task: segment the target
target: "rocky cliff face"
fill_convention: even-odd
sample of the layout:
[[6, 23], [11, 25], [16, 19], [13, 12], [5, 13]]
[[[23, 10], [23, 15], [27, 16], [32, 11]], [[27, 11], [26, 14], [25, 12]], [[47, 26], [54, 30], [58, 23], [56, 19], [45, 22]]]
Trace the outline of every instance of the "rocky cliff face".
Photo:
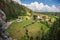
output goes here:
[[0, 0], [0, 9], [2, 9], [3, 11], [4, 5], [4, 1], [2, 0]]
[[[6, 20], [6, 16], [5, 13], [2, 11], [2, 9], [0, 10], [0, 40], [12, 40], [12, 38], [9, 35], [5, 30], [6, 30], [5, 27], [8, 27], [6, 26], [7, 25], [5, 20]], [[6, 25], [5, 24], [6, 24]]]

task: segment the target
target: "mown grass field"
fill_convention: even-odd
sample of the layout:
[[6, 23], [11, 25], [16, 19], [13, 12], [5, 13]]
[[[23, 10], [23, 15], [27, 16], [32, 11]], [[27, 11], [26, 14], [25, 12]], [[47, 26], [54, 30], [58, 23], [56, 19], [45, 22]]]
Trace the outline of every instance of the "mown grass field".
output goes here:
[[37, 36], [39, 31], [42, 32], [41, 30], [41, 26], [43, 28], [44, 32], [44, 33], [48, 33], [47, 32], [49, 29], [46, 25], [39, 22], [35, 22], [34, 20], [24, 20], [24, 21], [19, 23], [15, 21], [15, 22], [11, 24], [7, 30], [7, 32], [11, 35], [13, 39], [19, 40], [20, 38], [25, 36], [26, 34], [25, 35], [26, 29], [28, 30], [28, 34], [29, 36], [33, 36], [33, 37]]

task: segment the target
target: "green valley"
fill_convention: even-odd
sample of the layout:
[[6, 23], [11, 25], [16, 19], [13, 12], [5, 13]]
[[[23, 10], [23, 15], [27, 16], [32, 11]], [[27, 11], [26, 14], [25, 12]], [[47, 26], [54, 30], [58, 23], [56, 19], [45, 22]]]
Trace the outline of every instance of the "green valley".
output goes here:
[[[6, 20], [7, 20], [7, 22], [12, 22], [8, 27], [6, 30], [12, 38], [13, 40], [54, 40], [56, 38], [57, 39], [57, 37], [56, 36], [58, 33], [59, 30], [60, 30], [60, 27], [59, 24], [60, 24], [60, 12], [35, 12], [31, 10], [30, 9], [11, 0], [10, 0], [10, 2], [8, 0], [2, 0], [2, 3], [4, 3], [3, 5], [5, 6], [3, 8], [0, 8], [1, 10], [3, 10], [5, 13], [7, 18]], [[53, 35], [51, 35], [52, 33]], [[13, 22], [12, 21], [13, 21]], [[53, 33], [54, 32], [54, 33]], [[55, 33], [56, 33], [56, 34]], [[55, 36], [55, 37], [54, 37]]]

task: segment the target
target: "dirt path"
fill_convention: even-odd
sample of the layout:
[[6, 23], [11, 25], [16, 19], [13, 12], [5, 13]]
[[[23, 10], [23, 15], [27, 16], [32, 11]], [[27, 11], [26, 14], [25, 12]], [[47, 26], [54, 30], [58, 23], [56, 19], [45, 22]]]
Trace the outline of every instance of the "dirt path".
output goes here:
[[14, 20], [9, 22], [8, 22], [5, 24], [4, 24], [2, 28], [5, 29], [7, 29], [9, 26], [10, 25], [14, 22], [16, 21]]

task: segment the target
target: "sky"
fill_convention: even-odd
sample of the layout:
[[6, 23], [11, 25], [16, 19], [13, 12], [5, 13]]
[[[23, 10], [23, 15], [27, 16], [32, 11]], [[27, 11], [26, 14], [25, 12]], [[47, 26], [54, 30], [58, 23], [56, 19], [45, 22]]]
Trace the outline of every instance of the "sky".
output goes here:
[[29, 4], [34, 2], [43, 3], [49, 5], [55, 5], [60, 4], [60, 0], [21, 0], [22, 3]]
[[17, 2], [22, 5], [23, 5], [32, 10], [38, 12], [60, 12], [60, 0], [12, 0]]

